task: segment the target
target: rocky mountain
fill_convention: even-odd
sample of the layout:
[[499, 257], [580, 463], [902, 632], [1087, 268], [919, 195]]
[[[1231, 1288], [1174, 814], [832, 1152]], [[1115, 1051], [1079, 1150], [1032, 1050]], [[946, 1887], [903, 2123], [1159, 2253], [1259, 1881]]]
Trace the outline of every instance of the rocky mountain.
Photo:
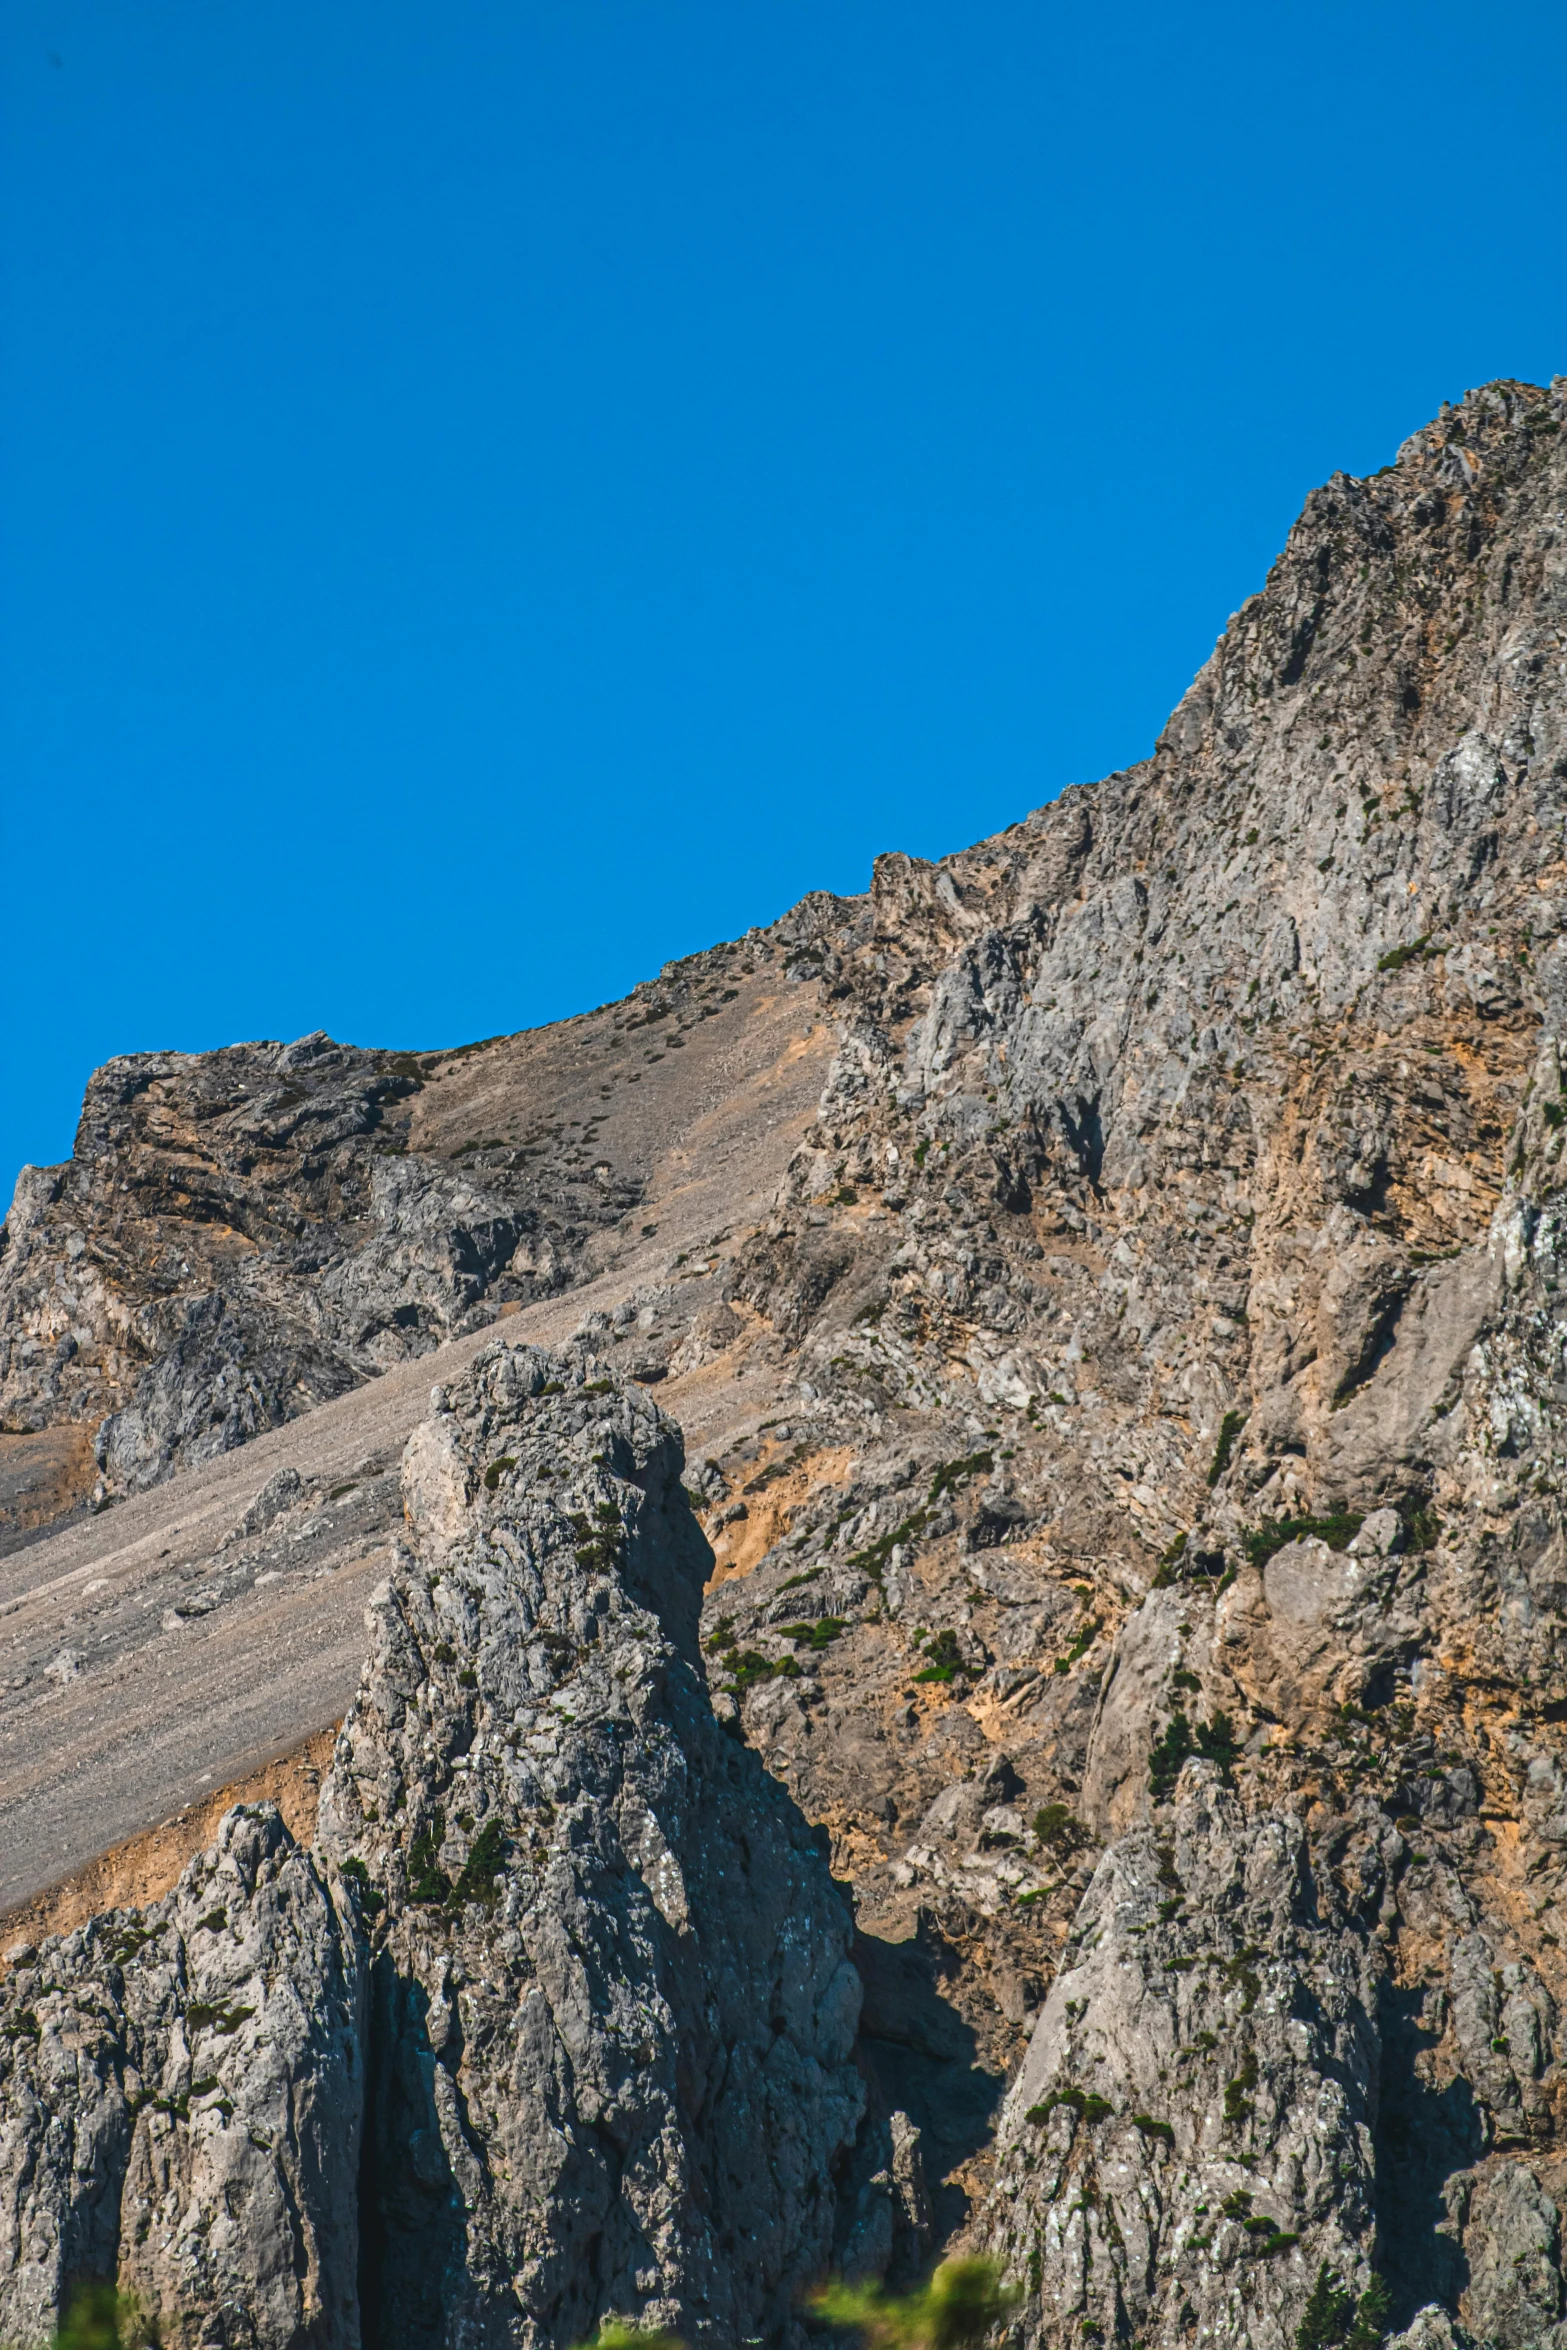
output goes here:
[[[223, 2289], [131, 2251], [144, 2212], [209, 2241], [185, 2115], [86, 2120], [85, 2075], [183, 2083], [194, 1911], [213, 1872], [251, 1872], [236, 1950], [320, 1950], [278, 2081], [356, 2065], [362, 2159], [358, 2200], [294, 2241], [276, 2339], [338, 2326], [297, 2296], [352, 2237], [366, 2336], [566, 2341], [612, 2310], [716, 2340], [788, 2340], [803, 2281], [833, 2265], [901, 2277], [945, 2242], [990, 2248], [1016, 2282], [1018, 2344], [1128, 2343], [1566, 2345], [1567, 2036], [1562, 1277], [1567, 991], [1567, 384], [1486, 386], [1413, 437], [1381, 474], [1315, 491], [1262, 591], [1239, 611], [1148, 759], [945, 861], [880, 858], [866, 899], [820, 899], [579, 1022], [446, 1055], [361, 1054], [325, 1041], [115, 1063], [94, 1082], [75, 1159], [23, 1178], [0, 1258], [0, 1377], [14, 1538], [167, 1477], [171, 1511], [193, 1464], [506, 1314], [501, 1343], [450, 1381], [404, 1458], [408, 1531], [308, 1853], [250, 1817], [158, 1907], [37, 1946], [8, 1990], [14, 2212], [12, 2331], [35, 2339], [62, 2277], [119, 2270], [226, 2342]], [[800, 1935], [772, 2105], [760, 2034], [791, 1918]], [[591, 1390], [622, 1433], [596, 1463], [561, 1432]], [[162, 2202], [116, 2154], [168, 2124]], [[575, 1322], [553, 1378], [522, 1342], [562, 1313]], [[584, 1684], [556, 1713], [550, 1772], [531, 1759], [547, 1690]], [[625, 1892], [614, 1938], [585, 1886], [598, 1870]], [[46, 1724], [41, 1648], [10, 1685]], [[146, 1931], [148, 1956], [135, 1988], [105, 1955]], [[680, 1590], [637, 1582], [641, 1529]], [[588, 1953], [569, 1993], [544, 1949]]]

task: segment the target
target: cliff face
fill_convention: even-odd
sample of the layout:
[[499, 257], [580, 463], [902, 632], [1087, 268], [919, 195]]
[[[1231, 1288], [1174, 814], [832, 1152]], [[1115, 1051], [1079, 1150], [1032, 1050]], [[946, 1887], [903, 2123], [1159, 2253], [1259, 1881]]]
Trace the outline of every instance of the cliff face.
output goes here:
[[70, 2281], [115, 2278], [191, 2341], [274, 2343], [572, 2341], [610, 2312], [678, 2327], [691, 2342], [791, 2337], [798, 2293], [832, 2258], [839, 2178], [851, 2168], [866, 2099], [851, 2058], [860, 2002], [847, 1913], [816, 1835], [753, 1757], [714, 1722], [697, 1664], [695, 1630], [706, 1551], [679, 1482], [679, 1434], [653, 1407], [554, 1358], [497, 1344], [435, 1406], [409, 1446], [403, 1480], [411, 1543], [371, 1605], [366, 1673], [323, 1789], [319, 1843], [301, 1851], [271, 1808], [235, 1812], [168, 1899], [145, 1912], [113, 1913], [17, 1962], [0, 1993], [0, 2320], [8, 2340], [40, 2339]]
[[[359, 1976], [377, 2080], [414, 2079], [410, 2015], [454, 2012], [408, 1859], [456, 1883], [492, 1815], [508, 1837], [505, 1884], [573, 1920], [586, 1878], [552, 1875], [514, 1824], [548, 1804], [578, 1820], [582, 1871], [626, 1855], [656, 1944], [665, 1882], [716, 1935], [779, 1932], [768, 1863], [727, 1920], [696, 1821], [817, 1822], [855, 1895], [865, 2120], [834, 2084], [845, 2043], [824, 2020], [783, 2034], [814, 2051], [789, 2118], [743, 2125], [800, 2152], [764, 2191], [665, 2101], [707, 2077], [715, 2025], [671, 1979], [659, 2032], [630, 2055], [609, 1962], [582, 1979], [603, 2081], [541, 2152], [521, 2078], [475, 2090], [472, 2167], [441, 2120], [462, 2231], [384, 2158], [367, 2205], [389, 2338], [428, 2327], [417, 2288], [436, 2273], [482, 2332], [524, 2276], [542, 2342], [622, 2305], [783, 2337], [787, 2296], [814, 2261], [905, 2270], [942, 2237], [991, 2244], [1015, 2273], [1023, 2342], [1291, 2342], [1324, 2263], [1355, 2296], [1381, 2274], [1411, 2344], [1565, 2341], [1561, 1898], [1567, 1898], [1561, 1285], [1567, 924], [1567, 385], [1486, 387], [1411, 439], [1384, 474], [1315, 492], [1262, 592], [1240, 611], [1149, 759], [940, 864], [881, 858], [868, 900], [811, 899], [771, 932], [690, 962], [547, 1049], [584, 1094], [506, 1170], [501, 1141], [546, 1064], [509, 1039], [437, 1062], [331, 1052], [376, 1103], [410, 1148], [381, 1162], [366, 1126], [363, 1224], [318, 1214], [336, 1253], [279, 1307], [280, 1243], [199, 1279], [218, 1324], [201, 1436], [129, 1439], [180, 1386], [183, 1338], [155, 1328], [99, 1430], [57, 1302], [108, 1260], [120, 1198], [85, 1162], [30, 1180], [1, 1260], [14, 1444], [94, 1428], [106, 1495], [243, 1431], [210, 1402], [356, 1283], [382, 1301], [333, 1343], [344, 1381], [505, 1304], [536, 1315], [513, 1253], [442, 1289], [373, 1202], [378, 1167], [426, 1187], [435, 1258], [483, 1220], [440, 1188], [518, 1183], [598, 1185], [537, 1281], [592, 1284], [575, 1339], [589, 1382], [631, 1375], [710, 1439], [685, 1470], [716, 1559], [700, 1621], [666, 1619], [669, 1746], [633, 1750], [568, 1724], [577, 1796], [479, 1724], [536, 1704], [470, 1628], [505, 1620], [486, 1511], [525, 1531], [551, 1486], [502, 1427], [501, 1356], [414, 1438], [406, 1487], [421, 1557], [440, 1549], [442, 1584], [403, 1577], [334, 1772], [316, 1871], [358, 1858], [388, 1905]], [[711, 1205], [664, 1250], [713, 1118], [809, 1062], [827, 1027], [814, 1122], [774, 1187], [736, 1111]], [[536, 1994], [564, 2015], [538, 1943], [504, 1954], [476, 1919], [459, 2047], [498, 2046]], [[584, 1551], [662, 1505], [601, 1448], [571, 1472]], [[708, 1078], [677, 1169], [659, 1157], [657, 1092], [703, 1054]], [[117, 1297], [189, 1250], [179, 1201], [146, 1224]], [[825, 1983], [844, 1949], [825, 1890], [801, 1896]], [[599, 1672], [583, 1627], [551, 1617], [550, 1671]], [[638, 2252], [594, 2232], [614, 2166]], [[628, 1823], [644, 1800], [679, 1867], [666, 1881]], [[630, 2098], [611, 2168], [592, 2112]], [[759, 2194], [758, 2250], [722, 2239]], [[177, 1073], [184, 1093], [217, 1081], [213, 1055]], [[81, 1362], [110, 1361], [83, 1306]], [[367, 2145], [398, 2128], [371, 2096]], [[153, 1162], [139, 1129], [117, 1180]], [[198, 1276], [167, 1274], [187, 1319]]]

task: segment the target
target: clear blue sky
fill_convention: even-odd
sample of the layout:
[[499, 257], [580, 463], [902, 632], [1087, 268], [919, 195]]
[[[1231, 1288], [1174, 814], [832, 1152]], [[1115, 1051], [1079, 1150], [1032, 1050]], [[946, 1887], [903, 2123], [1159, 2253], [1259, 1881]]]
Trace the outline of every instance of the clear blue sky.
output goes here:
[[811, 886], [860, 890], [878, 849], [941, 853], [1002, 826], [1062, 788], [1140, 756], [1236, 604], [1259, 583], [1308, 487], [1338, 467], [1364, 472], [1467, 385], [1567, 370], [1563, 219], [1567, 11], [1549, 2], [1066, 7], [1014, 0], [12, 0], [0, 21], [0, 707], [6, 948], [0, 1006], [0, 1204], [18, 1163], [67, 1153], [85, 1075], [109, 1053], [326, 1029], [357, 1041], [425, 1045], [529, 1025], [616, 995], [667, 958], [771, 917]]

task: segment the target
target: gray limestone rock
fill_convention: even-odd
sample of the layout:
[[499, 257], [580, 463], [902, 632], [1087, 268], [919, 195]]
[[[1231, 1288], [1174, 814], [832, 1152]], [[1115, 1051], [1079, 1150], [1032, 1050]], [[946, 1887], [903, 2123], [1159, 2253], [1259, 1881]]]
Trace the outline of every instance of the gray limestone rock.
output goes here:
[[1463, 2321], [1475, 2342], [1499, 2350], [1557, 2350], [1567, 2339], [1567, 2328], [1559, 2325], [1565, 2301], [1560, 2264], [1560, 2213], [1533, 2173], [1518, 2162], [1503, 2162], [1480, 2176], [1469, 2199], [1464, 2241], [1470, 2279], [1462, 2303]]
[[860, 2000], [847, 1912], [810, 1830], [753, 1756], [714, 1721], [695, 1633], [707, 1553], [680, 1482], [681, 1448], [673, 1426], [634, 1390], [602, 1395], [549, 1358], [496, 1344], [410, 1442], [403, 1476], [413, 1555], [376, 1598], [367, 1675], [322, 1798], [322, 1846], [384, 1898], [373, 1969], [373, 2094], [367, 2158], [380, 2331], [396, 2338], [567, 2343], [608, 2313], [677, 2329], [691, 2342], [786, 2337], [799, 2289], [828, 2262], [836, 2219], [834, 2166], [855, 2140], [863, 2094], [850, 2060]]
[[1112, 1845], [1101, 1859], [1000, 2120], [989, 2238], [1022, 2292], [1021, 2333], [1028, 2344], [1078, 2344], [1089, 2326], [1103, 2339], [1177, 2340], [1193, 2326], [1267, 2350], [1287, 2350], [1320, 2264], [1364, 2284], [1373, 2250], [1379, 2045], [1374, 2021], [1378, 1967], [1365, 1935], [1322, 1915], [1301, 1830], [1287, 1819], [1248, 1819], [1211, 1764], [1188, 1763], [1172, 1810]]
[[[695, 1637], [707, 1552], [682, 1486], [679, 1432], [647, 1401], [564, 1360], [495, 1343], [442, 1389], [404, 1456], [408, 1545], [371, 1605], [365, 1677], [323, 1788], [318, 1847], [301, 1852], [272, 1808], [236, 1812], [165, 1903], [108, 1916], [20, 1957], [0, 1991], [0, 2333], [25, 2347], [41, 2341], [74, 2283], [115, 2280], [181, 2338], [262, 2349], [487, 2341], [561, 2350], [610, 2315], [678, 2328], [690, 2343], [793, 2339], [799, 2294], [829, 2263], [865, 2100], [852, 2058], [860, 2001], [849, 1914], [813, 1832], [757, 1759], [714, 1720]], [[927, 2222], [915, 2138], [899, 2115], [889, 2137], [886, 2260]], [[291, 1498], [275, 1479], [250, 1516]]]
[[212, 1850], [188, 1867], [175, 1893], [146, 1911], [110, 1913], [13, 1967], [0, 1992], [0, 2332], [19, 2345], [45, 2341], [71, 2286], [117, 2281], [184, 2341], [358, 2346], [359, 2337], [357, 2185], [363, 2096], [363, 1960], [356, 1923], [320, 1866], [295, 1846], [273, 1807], [230, 1813]]

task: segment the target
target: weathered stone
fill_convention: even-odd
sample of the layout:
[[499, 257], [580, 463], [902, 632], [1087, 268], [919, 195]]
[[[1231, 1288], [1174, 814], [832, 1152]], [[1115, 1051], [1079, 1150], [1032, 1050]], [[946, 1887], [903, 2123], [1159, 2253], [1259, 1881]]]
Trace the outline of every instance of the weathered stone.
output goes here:
[[[1314, 492], [1263, 589], [1240, 608], [1149, 758], [948, 859], [881, 858], [866, 899], [809, 898], [766, 933], [682, 963], [605, 1015], [602, 1100], [690, 1057], [727, 1003], [799, 990], [838, 1048], [770, 1216], [712, 1228], [585, 1300], [580, 1345], [690, 1415], [744, 1396], [690, 1483], [718, 1561], [701, 1622], [716, 1717], [681, 1712], [701, 1670], [692, 1581], [678, 1622], [625, 1584], [597, 1634], [497, 1563], [556, 1556], [546, 1490], [572, 1490], [591, 1555], [612, 1507], [630, 1547], [646, 1513], [613, 1451], [521, 1490], [500, 1401], [454, 1382], [409, 1460], [415, 1544], [378, 1611], [377, 1653], [334, 1780], [325, 1843], [380, 1888], [370, 2000], [393, 2091], [372, 2113], [376, 2290], [415, 2333], [444, 2294], [469, 2328], [572, 2328], [613, 2305], [722, 2331], [743, 2305], [770, 2329], [811, 2259], [905, 2274], [924, 2227], [896, 2160], [895, 2116], [919, 2133], [932, 2236], [1006, 2246], [1039, 2340], [1085, 2319], [1172, 2349], [1196, 2325], [1286, 2345], [1324, 2262], [1355, 2290], [1385, 2271], [1410, 2345], [1552, 2336], [1567, 1987], [1567, 1520], [1562, 1507], [1567, 1007], [1567, 386], [1489, 385], [1409, 439], [1390, 469]], [[513, 1038], [442, 1064], [484, 1121], [431, 1138], [432, 1060], [356, 1054], [321, 1039], [112, 1065], [93, 1083], [76, 1160], [23, 1181], [0, 1260], [0, 1380], [10, 1444], [96, 1429], [105, 1500], [612, 1260], [641, 1179], [598, 1151], [584, 1105], [500, 1148], [545, 1065]], [[825, 2024], [802, 2076], [803, 2145], [842, 2144], [834, 2201], [781, 2183], [743, 2256], [680, 2221], [711, 2152], [672, 2050], [706, 2076], [711, 2027], [664, 1967], [700, 1880], [720, 1948], [741, 1933], [692, 1839], [758, 1811], [806, 1869], [756, 1758], [822, 1830], [857, 1898], [869, 2109], [849, 2147]], [[527, 1881], [602, 1954], [607, 1883], [636, 1980], [661, 1984], [641, 2086], [614, 1997], [577, 1988]], [[512, 1845], [493, 1913], [412, 1900], [413, 1879], [457, 1878], [492, 1820]], [[1117, 2119], [1019, 2121], [1019, 2082], [1112, 2096]], [[649, 1605], [660, 1681], [604, 1684], [599, 1660]], [[531, 2054], [499, 2088], [496, 2015], [526, 1973]], [[1251, 2196], [1264, 2227], [1214, 2226], [1206, 2179]], [[763, 1080], [739, 1052], [704, 1101], [739, 1099]], [[574, 2055], [595, 1999], [610, 2022], [599, 2072]], [[547, 2077], [558, 2144], [515, 2085]], [[64, 1628], [39, 1677], [86, 1653]], [[588, 2112], [627, 2113], [611, 2153]], [[645, 1797], [672, 1868], [634, 1826]], [[646, 1762], [618, 1722], [653, 1723]]]
[[359, 2344], [357, 2196], [362, 2100], [362, 1960], [356, 1926], [316, 1863], [296, 1847], [273, 1808], [229, 1814], [214, 1850], [189, 1866], [175, 1894], [145, 1912], [113, 1912], [16, 1964], [2, 1987], [4, 2074], [0, 2095], [0, 2329], [19, 2345], [46, 2340], [68, 2289], [86, 2281], [117, 2282], [190, 2342]]
[[[691, 2343], [791, 2338], [801, 2290], [828, 2265], [865, 2097], [852, 2057], [860, 2000], [849, 1918], [814, 1833], [754, 1757], [713, 1719], [695, 1639], [707, 1551], [682, 1486], [679, 1432], [645, 1400], [564, 1360], [497, 1343], [435, 1394], [403, 1463], [409, 1546], [372, 1604], [365, 1679], [324, 1786], [317, 1851], [296, 1848], [274, 1810], [235, 1813], [168, 1900], [18, 1954], [1, 1992], [0, 2325], [10, 2341], [42, 2341], [72, 2284], [113, 2279], [182, 2336], [267, 2350], [373, 2341], [564, 2345], [613, 2314], [679, 2328]], [[917, 2152], [900, 2115], [883, 2263], [925, 2220]]]
[[1364, 2283], [1373, 2247], [1378, 2052], [1375, 1963], [1365, 1937], [1321, 1917], [1301, 1830], [1287, 1819], [1248, 1819], [1211, 1764], [1188, 1763], [1176, 1804], [1159, 1826], [1121, 1839], [1101, 1860], [1001, 2118], [991, 2224], [994, 2249], [1027, 2288], [1021, 2318], [1025, 2341], [1075, 2345], [1092, 2324], [1104, 2338], [1176, 2339], [1193, 2324], [1267, 2350], [1288, 2350], [1303, 2301], [1322, 2262]]

